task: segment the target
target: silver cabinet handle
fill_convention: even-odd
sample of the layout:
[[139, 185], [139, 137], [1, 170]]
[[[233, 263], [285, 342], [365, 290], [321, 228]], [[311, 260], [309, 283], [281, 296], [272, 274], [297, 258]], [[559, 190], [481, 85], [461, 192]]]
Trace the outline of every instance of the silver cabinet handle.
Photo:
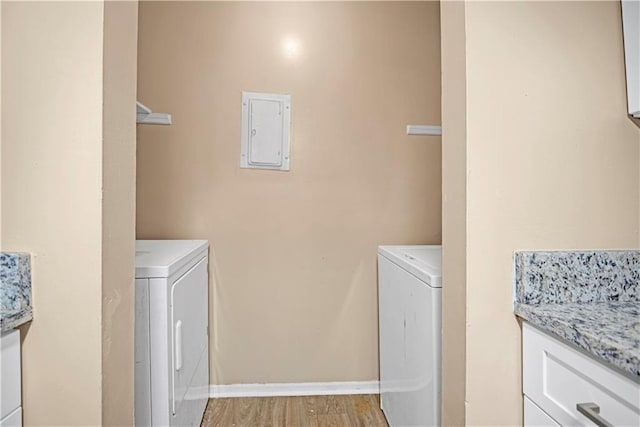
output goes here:
[[600, 407], [596, 404], [592, 402], [586, 403], [580, 403], [576, 404], [576, 409], [599, 427], [615, 427], [599, 415], [600, 411]]

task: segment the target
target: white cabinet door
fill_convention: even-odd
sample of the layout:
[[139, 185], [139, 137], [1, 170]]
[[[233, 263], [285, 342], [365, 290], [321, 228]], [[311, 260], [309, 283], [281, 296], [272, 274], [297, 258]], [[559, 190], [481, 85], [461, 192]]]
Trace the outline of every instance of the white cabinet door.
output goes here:
[[21, 371], [20, 348], [20, 334], [19, 330], [16, 329], [5, 332], [0, 335], [0, 421], [13, 412], [21, 406]]

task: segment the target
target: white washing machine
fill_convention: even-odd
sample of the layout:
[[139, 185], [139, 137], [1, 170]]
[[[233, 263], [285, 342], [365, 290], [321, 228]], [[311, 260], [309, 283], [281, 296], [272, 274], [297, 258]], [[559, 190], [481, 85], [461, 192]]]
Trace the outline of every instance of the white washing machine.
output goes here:
[[381, 407], [390, 427], [425, 426], [440, 426], [441, 377], [441, 246], [379, 246], [378, 253], [379, 342]]
[[135, 426], [200, 426], [209, 393], [208, 318], [208, 242], [204, 240], [137, 240], [136, 245], [135, 321]]

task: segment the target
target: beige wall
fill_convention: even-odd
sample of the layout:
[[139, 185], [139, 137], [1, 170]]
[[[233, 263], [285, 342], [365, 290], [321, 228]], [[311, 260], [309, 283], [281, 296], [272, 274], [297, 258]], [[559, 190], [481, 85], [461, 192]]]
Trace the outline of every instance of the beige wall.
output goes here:
[[[406, 137], [405, 125], [440, 123], [440, 71], [439, 8], [437, 3], [316, 3], [144, 2], [139, 7], [139, 99], [155, 110], [173, 113], [173, 126], [138, 126], [137, 234], [139, 238], [203, 238], [211, 241], [212, 381], [218, 384], [276, 382], [371, 380], [378, 378], [377, 335], [376, 245], [385, 244], [440, 243], [441, 196], [440, 140], [436, 137]], [[290, 173], [239, 169], [241, 94], [242, 90], [284, 93], [292, 95], [292, 145]], [[287, 35], [296, 35], [302, 44], [299, 58], [283, 56], [281, 41]]]
[[34, 321], [23, 329], [22, 381], [24, 425], [96, 425], [101, 421], [101, 347], [100, 338], [101, 260], [102, 34], [103, 6], [102, 2], [70, 3], [25, 3], [3, 2], [2, 49], [3, 62], [2, 123], [2, 199], [2, 250], [23, 251], [32, 253]]
[[466, 250], [467, 246], [466, 223], [466, 165], [466, 141], [467, 129], [466, 122], [465, 7], [463, 2], [450, 2], [441, 2], [442, 83], [442, 124], [444, 132], [442, 138], [442, 164], [447, 166], [442, 169], [442, 213], [443, 275], [445, 280], [442, 292], [443, 305], [442, 320], [442, 425], [447, 426], [465, 425], [465, 370], [466, 356], [465, 347], [466, 325]]
[[[637, 247], [639, 236], [639, 129], [627, 119], [619, 2], [468, 2], [465, 14], [466, 60], [458, 66], [466, 66], [466, 200], [467, 276], [466, 299], [466, 423], [470, 425], [516, 425], [522, 422], [520, 329], [512, 313], [512, 252], [521, 249], [557, 249]], [[449, 97], [457, 99], [458, 94], [446, 89], [443, 93], [443, 107]], [[457, 51], [458, 46], [443, 45], [443, 58], [448, 50]], [[446, 237], [451, 231], [445, 221], [443, 233]], [[460, 308], [447, 306], [445, 301], [444, 312]], [[443, 169], [451, 167], [445, 158]]]
[[[2, 1], [2, 230], [1, 248], [5, 251], [23, 251], [32, 253], [34, 321], [22, 328], [22, 362], [23, 412], [25, 425], [66, 425], [132, 424], [133, 310], [133, 244], [135, 141], [132, 100], [135, 96], [136, 40], [124, 40], [135, 35], [136, 16], [131, 6], [105, 7], [103, 2], [55, 2], [25, 3]], [[116, 111], [123, 104], [129, 105], [126, 111]], [[113, 27], [117, 21], [119, 34]]]
[[1, 103], [2, 95], [2, 0], [0, 0], [0, 246], [2, 241], [2, 189], [2, 150], [2, 101]]
[[103, 182], [102, 275], [102, 421], [104, 425], [121, 426], [133, 424], [134, 367], [134, 312], [135, 206], [135, 175], [136, 135], [135, 111], [137, 72], [137, 35], [138, 1], [105, 2], [104, 13], [104, 57], [103, 70], [104, 76], [103, 93], [104, 99], [103, 122]]

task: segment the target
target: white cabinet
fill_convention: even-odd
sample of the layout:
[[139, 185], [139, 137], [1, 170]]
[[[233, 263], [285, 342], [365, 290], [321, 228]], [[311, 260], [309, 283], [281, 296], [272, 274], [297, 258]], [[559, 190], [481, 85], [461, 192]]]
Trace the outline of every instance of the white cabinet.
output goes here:
[[578, 350], [525, 322], [523, 326], [523, 390], [525, 397], [525, 426], [541, 425], [582, 426], [591, 426], [595, 423], [577, 409], [577, 404], [597, 404], [599, 417], [614, 426], [640, 426], [640, 384]]
[[551, 427], [560, 426], [552, 418], [536, 405], [527, 397], [525, 395], [524, 400], [524, 425], [528, 427]]
[[640, 119], [640, 0], [621, 0], [622, 10], [623, 28], [627, 89], [628, 111], [630, 115]]
[[20, 348], [20, 335], [19, 330], [15, 329], [0, 334], [0, 427], [11, 426], [21, 426], [22, 422], [21, 411], [21, 371]]

